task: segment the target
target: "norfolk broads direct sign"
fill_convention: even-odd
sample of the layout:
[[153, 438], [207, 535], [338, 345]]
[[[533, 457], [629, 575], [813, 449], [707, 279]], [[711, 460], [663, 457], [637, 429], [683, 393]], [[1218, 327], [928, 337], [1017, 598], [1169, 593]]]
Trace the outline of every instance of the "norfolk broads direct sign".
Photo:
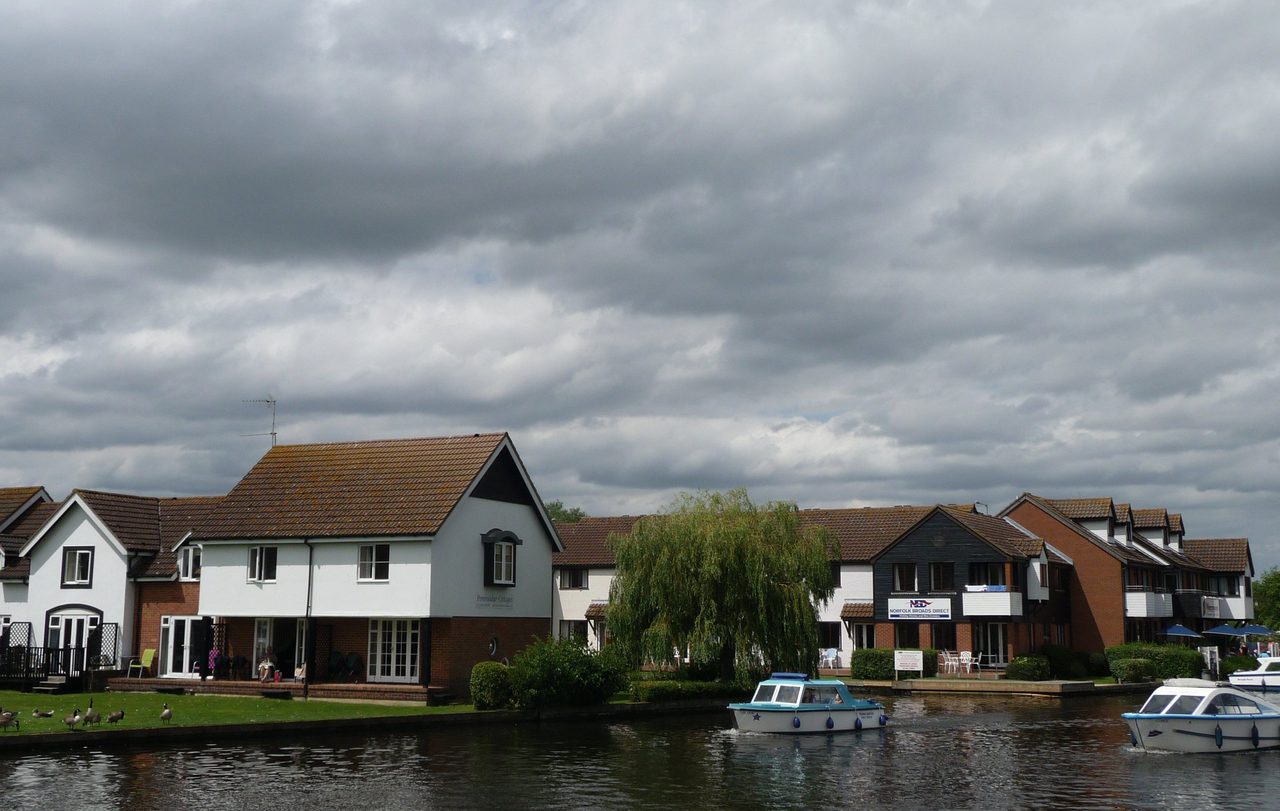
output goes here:
[[888, 598], [888, 620], [929, 620], [933, 619], [948, 620], [952, 618], [951, 607], [951, 598]]

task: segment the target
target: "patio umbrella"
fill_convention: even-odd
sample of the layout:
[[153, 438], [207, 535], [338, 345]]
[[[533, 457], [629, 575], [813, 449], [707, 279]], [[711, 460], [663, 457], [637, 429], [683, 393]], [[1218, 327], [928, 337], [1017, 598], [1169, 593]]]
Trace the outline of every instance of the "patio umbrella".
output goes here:
[[1194, 631], [1181, 624], [1174, 624], [1166, 628], [1164, 632], [1164, 636], [1171, 637], [1202, 638], [1201, 634]]
[[1265, 626], [1258, 624], [1248, 624], [1239, 629], [1240, 632], [1247, 635], [1259, 635], [1264, 636], [1271, 635], [1273, 632]]
[[1240, 629], [1224, 624], [1211, 628], [1204, 632], [1210, 634], [1234, 636], [1245, 636], [1248, 634]]

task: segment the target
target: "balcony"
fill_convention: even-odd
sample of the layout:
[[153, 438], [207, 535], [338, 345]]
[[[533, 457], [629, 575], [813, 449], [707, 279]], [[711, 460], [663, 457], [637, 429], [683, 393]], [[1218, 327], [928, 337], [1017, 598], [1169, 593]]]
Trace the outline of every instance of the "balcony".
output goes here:
[[1008, 617], [1023, 616], [1023, 595], [1017, 592], [1009, 591], [1007, 586], [967, 585], [962, 596], [962, 608], [964, 615], [973, 617], [988, 616]]
[[1126, 616], [1130, 618], [1171, 618], [1173, 614], [1174, 599], [1172, 594], [1146, 590], [1140, 586], [1127, 586], [1125, 597], [1125, 606]]
[[1225, 596], [1216, 598], [1221, 603], [1221, 611], [1220, 618], [1226, 620], [1250, 620], [1255, 618], [1254, 609], [1254, 601], [1252, 597], [1236, 596]]

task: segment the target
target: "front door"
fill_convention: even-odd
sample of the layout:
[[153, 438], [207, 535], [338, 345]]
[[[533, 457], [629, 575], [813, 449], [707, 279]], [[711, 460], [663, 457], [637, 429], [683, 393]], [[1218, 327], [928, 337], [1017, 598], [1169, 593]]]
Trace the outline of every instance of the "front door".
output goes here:
[[49, 661], [49, 672], [70, 675], [79, 674], [85, 666], [87, 646], [97, 641], [100, 630], [101, 617], [81, 612], [64, 612], [50, 615], [46, 639]]
[[203, 627], [201, 617], [195, 616], [164, 616], [161, 620], [161, 660], [159, 673], [163, 676], [194, 678], [199, 676], [199, 659], [202, 647]]

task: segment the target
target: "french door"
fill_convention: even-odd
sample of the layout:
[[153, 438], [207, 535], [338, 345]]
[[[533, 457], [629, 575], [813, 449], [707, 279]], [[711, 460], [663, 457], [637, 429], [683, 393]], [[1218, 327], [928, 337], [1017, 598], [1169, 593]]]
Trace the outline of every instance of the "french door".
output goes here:
[[70, 658], [55, 669], [61, 671], [64, 667], [70, 675], [78, 673], [84, 668], [86, 651], [91, 643], [96, 643], [101, 623], [100, 616], [79, 612], [66, 612], [50, 615], [47, 629], [46, 646], [51, 651], [70, 648]]
[[161, 635], [160, 639], [161, 659], [159, 673], [163, 676], [194, 678], [199, 676], [199, 657], [202, 639], [201, 616], [162, 616], [161, 621]]
[[419, 679], [420, 620], [415, 619], [370, 619], [367, 679], [371, 682], [415, 683]]
[[1002, 665], [1007, 665], [1008, 623], [989, 622], [989, 623], [975, 623], [978, 652], [984, 654], [985, 662]]

